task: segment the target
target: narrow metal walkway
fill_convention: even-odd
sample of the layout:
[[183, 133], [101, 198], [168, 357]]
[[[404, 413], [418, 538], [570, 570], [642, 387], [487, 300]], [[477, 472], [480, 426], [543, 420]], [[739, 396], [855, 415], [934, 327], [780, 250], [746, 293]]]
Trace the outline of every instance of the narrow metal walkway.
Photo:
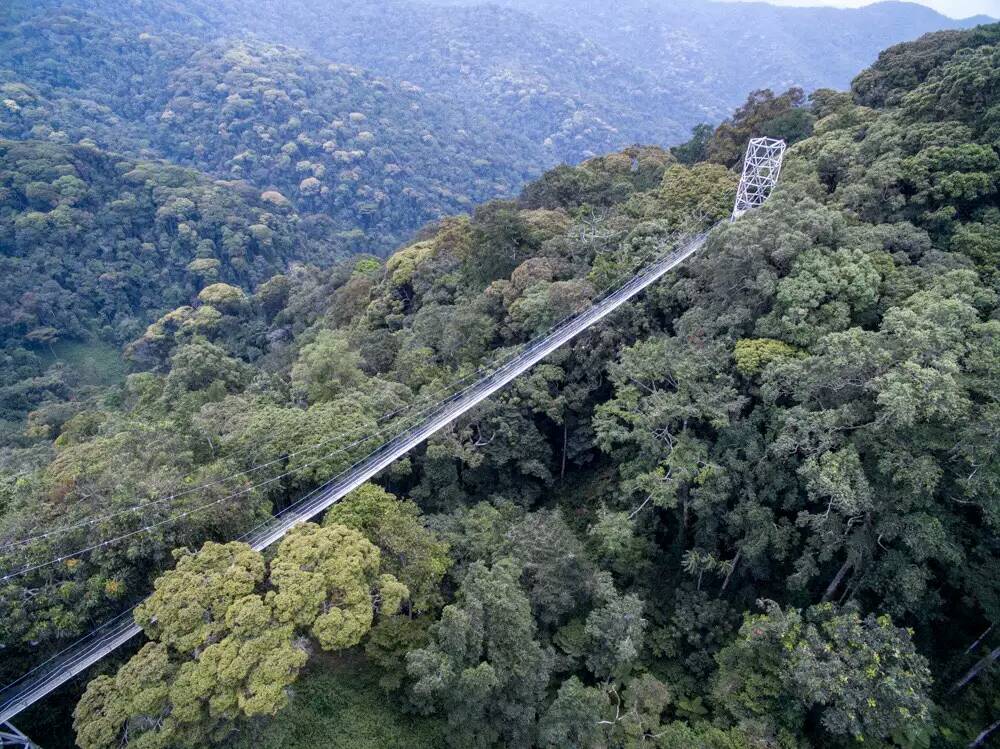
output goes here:
[[[254, 549], [261, 550], [276, 542], [296, 524], [315, 516], [367, 481], [404, 454], [502, 388], [549, 354], [608, 315], [690, 257], [705, 244], [707, 232], [687, 239], [677, 249], [653, 263], [620, 288], [527, 346], [520, 354], [483, 377], [465, 390], [444, 400], [418, 424], [398, 434], [318, 491], [290, 507], [245, 539]], [[130, 609], [68, 647], [0, 692], [0, 723], [8, 720], [140, 633]]]

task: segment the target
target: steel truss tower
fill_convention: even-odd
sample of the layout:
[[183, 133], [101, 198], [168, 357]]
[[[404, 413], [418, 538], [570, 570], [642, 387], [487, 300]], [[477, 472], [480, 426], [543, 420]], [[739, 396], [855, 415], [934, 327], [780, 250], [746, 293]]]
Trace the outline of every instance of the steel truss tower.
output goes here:
[[780, 174], [786, 145], [785, 141], [763, 137], [750, 140], [744, 161], [743, 171], [739, 185], [734, 209], [731, 220], [734, 221], [749, 211], [761, 206], [767, 199], [777, 182]]
[[0, 723], [0, 747], [15, 749], [40, 749], [30, 739], [18, 730], [12, 724], [6, 723]]

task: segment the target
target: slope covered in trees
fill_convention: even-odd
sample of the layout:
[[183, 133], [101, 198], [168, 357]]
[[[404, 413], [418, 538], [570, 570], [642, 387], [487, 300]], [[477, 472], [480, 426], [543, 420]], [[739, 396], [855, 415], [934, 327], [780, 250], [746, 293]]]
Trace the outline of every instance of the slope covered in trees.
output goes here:
[[[926, 38], [888, 51], [844, 93], [756, 92], [730, 120], [673, 152], [639, 147], [550, 171], [514, 200], [489, 202], [469, 214], [442, 220], [384, 261], [359, 256], [327, 269], [296, 267], [245, 292], [229, 284], [206, 285], [195, 301], [163, 316], [125, 348], [133, 371], [121, 385], [70, 402], [55, 396], [30, 414], [19, 442], [7, 444], [0, 481], [0, 542], [4, 571], [44, 565], [0, 583], [0, 630], [5, 678], [157, 586], [137, 617], [151, 639], [124, 664], [94, 678], [75, 706], [75, 737], [82, 747], [191, 745], [272, 738], [266, 722], [298, 699], [292, 686], [313, 650], [346, 651], [377, 673], [392, 709], [428, 716], [452, 746], [792, 748], [869, 746], [902, 749], [965, 746], [996, 720], [1000, 462], [1000, 329], [1000, 157], [995, 103], [1000, 93], [1000, 25]], [[659, 253], [678, 231], [727, 217], [736, 183], [737, 148], [748, 136], [781, 132], [792, 141], [780, 187], [764, 209], [715, 230], [704, 250], [634, 303], [573, 342], [312, 524], [304, 525], [265, 556], [231, 540], [353, 462], [390, 412], [441, 397], [441, 389], [529, 340]], [[23, 726], [44, 733], [48, 717], [35, 710]], [[73, 552], [120, 536], [94, 553]]]
[[511, 193], [528, 176], [542, 169], [526, 139], [450, 102], [424, 94], [412, 84], [385, 80], [341, 63], [344, 58], [320, 59], [290, 48], [253, 40], [241, 41], [196, 35], [197, 29], [161, 30], [155, 13], [113, 23], [85, 9], [28, 16], [25, 20], [0, 30], [0, 136], [69, 143], [87, 139], [120, 153], [137, 153], [195, 167], [221, 178], [247, 180], [261, 190], [277, 190], [301, 213], [331, 218], [339, 246], [355, 251], [387, 251], [426, 222], [490, 198]]
[[[0, 423], [10, 420], [13, 425], [53, 395], [72, 400], [75, 392], [88, 379], [76, 368], [52, 364], [54, 343], [87, 348], [110, 343], [117, 348], [143, 332], [157, 317], [196, 298], [201, 289], [218, 281], [251, 287], [284, 270], [293, 259], [327, 264], [349, 253], [327, 220], [301, 216], [275, 191], [260, 191], [244, 181], [214, 181], [194, 170], [114, 155], [88, 144], [62, 145], [48, 142], [0, 140]], [[11, 435], [5, 427], [3, 441]]]
[[[520, 173], [522, 179], [538, 174], [529, 167], [570, 163], [636, 143], [675, 143], [697, 123], [721, 121], [752, 89], [842, 87], [884, 47], [933, 30], [970, 26], [975, 20], [955, 21], [916, 4], [891, 2], [855, 11], [682, 0], [604, 3], [575, 0], [507, 0], [493, 5], [471, 0], [359, 0], [331, 3], [320, 0], [291, 0], [278, 4], [236, 0], [143, 0], [126, 4], [118, 0], [11, 0], [12, 16], [22, 18], [76, 8], [135, 30], [159, 35], [168, 31], [205, 42], [215, 38], [252, 36], [308, 51], [328, 61], [358, 65], [395, 81], [407, 81], [446, 99], [461, 110], [525, 140], [528, 170]], [[522, 168], [507, 148], [508, 164]]]
[[[728, 3], [711, 0], [621, 0], [613, 4], [592, 0], [502, 0], [499, 4], [527, 11], [588, 38], [626, 63], [654, 72], [665, 85], [721, 115], [739, 103], [748, 90], [767, 87], [776, 88], [797, 85], [809, 90], [825, 87], [844, 88], [861, 67], [873, 62], [877, 54], [891, 44], [912, 39], [930, 31], [969, 27], [992, 20], [983, 16], [956, 21], [914, 2], [879, 2], [859, 8], [784, 7], [763, 3]], [[449, 0], [468, 5], [471, 0]]]
[[327, 243], [333, 233], [304, 221], [273, 193], [260, 193], [244, 182], [213, 182], [197, 172], [160, 163], [128, 160], [87, 145], [65, 146], [34, 141], [0, 141], [0, 169], [2, 173], [0, 219], [4, 237], [0, 246], [0, 338], [16, 341], [43, 342], [60, 338], [84, 338], [95, 333], [125, 343], [146, 328], [148, 310], [166, 311], [189, 300], [208, 283], [220, 281], [253, 287], [283, 269], [291, 258], [318, 262], [337, 258]]

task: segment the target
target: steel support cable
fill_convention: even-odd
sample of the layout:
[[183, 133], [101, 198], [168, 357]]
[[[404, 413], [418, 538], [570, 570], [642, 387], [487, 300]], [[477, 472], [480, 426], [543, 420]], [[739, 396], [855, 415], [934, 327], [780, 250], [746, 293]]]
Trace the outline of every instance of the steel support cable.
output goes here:
[[[343, 453], [390, 431], [389, 425], [377, 431], [368, 433], [364, 437], [295, 468], [258, 483], [178, 514], [121, 535], [101, 541], [20, 569], [0, 577], [0, 582], [4, 582], [85, 554], [98, 549], [154, 530], [220, 504], [234, 498], [250, 493], [255, 490], [302, 471], [334, 456]], [[432, 411], [445, 401], [436, 401], [427, 404], [421, 409], [411, 414], [405, 418], [419, 417]], [[465, 381], [489, 369], [482, 366], [479, 370], [449, 384], [449, 386]], [[448, 397], [453, 398], [466, 392], [471, 385]], [[326, 483], [306, 494], [306, 498], [326, 485]], [[507, 356], [507, 362], [512, 360], [519, 354], [515, 353]], [[443, 388], [434, 392], [442, 392], [447, 388]], [[116, 514], [126, 514], [126, 510]], [[147, 503], [144, 508], [154, 503]]]
[[[372, 433], [348, 445], [295, 468], [222, 497], [126, 533], [85, 546], [38, 563], [28, 565], [0, 577], [0, 583], [46, 568], [108, 546], [160, 528], [221, 504], [237, 497], [248, 495], [255, 490], [302, 471], [332, 457], [371, 440], [388, 431], [388, 427]], [[449, 399], [428, 404], [423, 408], [410, 416], [420, 416], [432, 411]], [[293, 507], [340, 476], [340, 474], [311, 492], [290, 507]], [[127, 509], [104, 516], [104, 519], [125, 514], [133, 510]], [[466, 380], [482, 372], [488, 370], [484, 367], [458, 381]], [[518, 357], [517, 352], [508, 357], [502, 366], [505, 366]], [[468, 387], [448, 397], [450, 399], [467, 392]], [[100, 517], [87, 522], [88, 525], [100, 522]], [[143, 510], [157, 503], [150, 502], [142, 506]], [[576, 314], [565, 317], [564, 320], [569, 320]], [[561, 325], [554, 328], [559, 329]]]
[[[472, 403], [443, 403], [440, 412], [427, 419], [422, 425], [401, 434], [375, 451], [349, 471], [365, 475], [343, 477], [310, 503], [301, 502], [289, 507], [269, 522], [273, 528], [259, 532], [250, 542], [254, 548], [263, 548], [276, 540], [297, 522], [320, 512], [402, 454], [494, 392], [563, 343], [605, 316], [679, 262], [695, 252], [703, 243], [705, 235], [699, 235], [681, 250], [674, 251], [653, 266], [632, 279], [613, 294], [595, 304], [580, 317], [554, 329], [531, 344], [518, 360], [498, 369], [471, 388], [480, 392], [472, 395]], [[365, 471], [358, 471], [364, 465]]]
[[[289, 459], [318, 449], [340, 438], [360, 432], [364, 427], [356, 428], [335, 434], [311, 445], [284, 454], [269, 461], [187, 489], [115, 511], [81, 521], [77, 523], [56, 528], [31, 536], [0, 544], [0, 552], [11, 548], [23, 546], [58, 535], [94, 525], [101, 522], [134, 512], [151, 508], [227, 482], [239, 477], [249, 475], [263, 469], [283, 462]], [[429, 397], [438, 395], [476, 376], [487, 368], [483, 367], [478, 370], [456, 379], [429, 394], [423, 394], [415, 400], [391, 412], [384, 414], [374, 421], [376, 425], [402, 414], [423, 403], [429, 403]], [[193, 471], [180, 480], [194, 475]]]
[[[96, 629], [88, 636], [79, 640], [0, 691], [0, 721], [8, 719], [134, 636], [142, 630], [125, 618], [130, 612], [125, 613]], [[580, 326], [576, 333], [597, 322], [633, 295], [694, 253], [704, 244], [707, 232], [693, 236], [685, 248], [676, 250], [623, 286], [618, 292], [593, 305], [587, 324]], [[479, 384], [483, 392], [469, 404], [464, 405], [450, 418], [437, 418], [434, 429], [418, 430], [415, 435], [418, 442], [463, 413], [511, 380], [518, 372], [498, 378], [499, 370]], [[335, 496], [331, 486], [324, 497], [322, 491], [311, 491], [307, 496], [319, 495], [299, 517], [309, 517], [337, 500], [342, 494]], [[571, 338], [576, 332], [564, 337], [554, 329], [547, 339], [554, 340], [549, 352]], [[544, 352], [538, 356], [525, 355], [522, 371], [546, 356]], [[293, 519], [291, 523], [282, 523], [284, 530], [277, 528], [275, 540], [298, 520]], [[254, 545], [267, 545], [272, 541], [264, 534]], [[33, 677], [33, 682], [19, 689], [14, 688]], [[380, 468], [377, 463], [368, 476], [374, 475]], [[393, 459], [389, 458], [382, 467]]]
[[[617, 291], [593, 305], [576, 319], [552, 329], [549, 334], [531, 344], [512, 362], [502, 366], [467, 389], [466, 396], [451, 397], [441, 405], [439, 411], [414, 428], [410, 428], [370, 454], [337, 483], [315, 494], [313, 499], [294, 512], [283, 512], [273, 520], [273, 527], [258, 534], [251, 545], [258, 549], [269, 546], [297, 523], [325, 509], [429, 436], [467, 411], [577, 334], [605, 317], [630, 298], [698, 250], [704, 242], [705, 234], [700, 234], [626, 283]], [[133, 622], [128, 622], [123, 614], [62, 651], [67, 657], [55, 656], [18, 679], [0, 693], [0, 720], [8, 719], [141, 631]], [[20, 689], [15, 688], [35, 676], [33, 682]]]
[[[242, 475], [247, 475], [258, 469], [281, 462], [287, 458], [310, 452], [339, 438], [360, 432], [363, 426], [335, 435], [311, 446], [291, 452], [269, 462], [172, 495], [86, 520], [70, 526], [66, 526], [1, 546], [0, 551], [18, 545], [26, 545], [31, 542], [93, 525], [103, 521], [169, 502], [197, 491], [207, 489]], [[427, 394], [421, 394], [420, 398], [394, 411], [380, 416], [374, 423], [378, 424], [396, 416], [402, 415], [423, 402], [424, 407], [409, 416], [420, 415], [435, 407], [440, 401], [431, 402], [429, 398], [448, 391], [499, 365], [504, 360], [498, 359]], [[375, 432], [367, 432], [365, 437], [333, 452], [326, 454], [295, 469], [233, 493], [221, 499], [229, 499], [246, 493], [309, 467], [387, 432], [387, 427]], [[506, 351], [506, 360], [510, 361], [525, 344], [519, 344], [513, 353]], [[68, 554], [52, 560], [52, 564], [76, 555]], [[119, 540], [136, 534], [132, 533], [112, 540]], [[205, 506], [212, 506], [222, 500], [217, 500]], [[466, 389], [455, 391], [461, 393]]]
[[[49, 559], [44, 562], [37, 563], [0, 576], [1, 583], [88, 553], [173, 523], [237, 497], [249, 494], [255, 490], [296, 474], [325, 460], [348, 451], [390, 431], [390, 424], [382, 429], [368, 433], [363, 437], [347, 445], [294, 468], [235, 492], [140, 528]], [[411, 414], [407, 418], [419, 417], [438, 408], [439, 402], [428, 403], [423, 409]]]
[[[317, 487], [291, 505], [280, 512], [239, 537], [238, 540], [245, 540], [276, 519], [292, 511], [301, 506], [311, 497], [334, 483], [344, 475], [345, 471]], [[554, 334], [569, 324], [588, 308], [584, 307], [566, 315], [544, 334], [519, 347], [523, 349], [528, 349], [540, 342], [546, 340]], [[633, 285], [637, 279], [633, 275], [626, 284], [622, 284], [618, 290], [624, 289], [626, 285]], [[601, 293], [603, 297], [614, 285], [614, 281], [604, 287]], [[520, 356], [523, 351], [507, 358], [503, 366], [511, 363], [516, 356]], [[458, 397], [471, 388], [467, 388], [449, 398]], [[368, 455], [351, 469], [367, 460], [372, 455]], [[501, 368], [494, 369], [494, 374]], [[687, 236], [683, 234], [679, 236]], [[479, 371], [483, 371], [482, 367]]]
[[[342, 437], [360, 432], [365, 427], [358, 427], [331, 436], [311, 445], [281, 455], [269, 461], [187, 489], [124, 508], [69, 525], [63, 526], [30, 536], [0, 544], [0, 552], [16, 547], [28, 545], [35, 542], [83, 528], [117, 517], [171, 502], [177, 499], [224, 483], [231, 480], [283, 462], [288, 459], [320, 448]], [[427, 393], [422, 393], [414, 400], [395, 410], [379, 416], [375, 421], [376, 425], [407, 412], [420, 404], [430, 404], [430, 398], [441, 395], [499, 365], [503, 359], [498, 358], [481, 366], [476, 370], [453, 380]], [[518, 350], [527, 344], [520, 344], [515, 347], [513, 353], [508, 350], [504, 352], [507, 359], [516, 355]], [[80, 501], [96, 494], [96, 492], [79, 499]], [[180, 479], [192, 477], [193, 471]]]
[[[215, 479], [209, 482], [139, 504], [46, 531], [32, 536], [0, 544], [0, 552], [17, 547], [26, 546], [42, 540], [85, 528], [132, 513], [146, 510], [213, 487], [283, 462], [290, 458], [313, 451], [342, 437], [359, 432], [362, 427], [333, 435], [319, 442], [282, 455], [265, 463]], [[406, 412], [430, 397], [439, 395], [474, 377], [499, 365], [499, 361], [493, 361], [462, 377], [454, 380], [428, 394], [421, 394], [418, 399], [378, 418], [376, 424]], [[223, 499], [229, 499], [247, 493], [260, 486], [270, 484], [269, 480], [234, 493]], [[553, 330], [578, 315], [582, 310], [578, 308], [557, 322]], [[531, 344], [530, 342], [516, 346], [514, 353], [507, 353], [506, 361], [517, 354], [517, 350]], [[71, 552], [51, 561], [57, 563], [77, 555]], [[613, 282], [604, 287], [598, 294], [605, 295], [615, 283]], [[329, 458], [330, 454], [306, 464], [303, 468]], [[671, 235], [671, 240], [684, 235], [683, 231], [679, 230]], [[121, 540], [136, 535], [138, 531], [111, 540]], [[83, 552], [99, 548], [104, 544], [94, 544]], [[278, 479], [286, 477], [287, 473], [274, 478]], [[84, 496], [80, 501], [97, 493]], [[182, 478], [193, 476], [193, 472]], [[36, 568], [51, 565], [47, 563]]]
[[[137, 607], [133, 606], [110, 620], [95, 628], [89, 633], [55, 654], [48, 659], [14, 681], [0, 688], [0, 692], [6, 692], [67, 652], [73, 649], [79, 644], [106, 630], [110, 632], [124, 631], [134, 626], [132, 615]], [[364, 461], [357, 462], [334, 477], [309, 492], [295, 504], [298, 504], [313, 496]], [[105, 635], [102, 635], [102, 639], [90, 644], [76, 655], [76, 659], [85, 658], [103, 643]], [[241, 536], [238, 540], [242, 540], [265, 525], [261, 524]]]
[[[93, 630], [20, 677], [14, 681], [0, 688], [0, 693], [6, 692], [69, 651], [81, 646], [79, 652], [75, 654], [74, 659], [80, 660], [88, 657], [110, 639], [114, 640], [127, 631], [131, 632], [120, 642], [126, 641], [137, 633], [138, 627], [134, 624], [132, 615], [137, 607], [133, 606]], [[307, 493], [299, 502], [303, 501], [319, 492], [333, 481], [347, 473], [350, 468]], [[100, 639], [83, 647], [83, 642], [103, 632]], [[255, 529], [252, 529], [236, 540], [241, 540], [262, 526], [258, 525]], [[115, 649], [120, 643], [113, 645], [108, 651]], [[364, 461], [359, 461], [350, 467], [355, 467]], [[428, 407], [422, 410], [426, 412], [432, 409]], [[358, 444], [371, 438], [367, 438], [354, 444]], [[137, 632], [132, 632], [133, 627]], [[382, 430], [379, 434], [388, 430]], [[1, 581], [7, 578], [0, 578]], [[432, 406], [440, 405], [436, 403]]]
[[[96, 628], [86, 635], [57, 653], [41, 664], [9, 684], [4, 686], [0, 692], [5, 693], [34, 674], [41, 670], [67, 652], [79, 647], [71, 662], [60, 665], [60, 671], [72, 671], [73, 663], [87, 661], [92, 654], [107, 646], [109, 652], [120, 644], [117, 640], [126, 641], [139, 632], [139, 628], [134, 623], [132, 615], [135, 610], [134, 606]], [[354, 464], [348, 469], [324, 484], [311, 491], [298, 502], [301, 502], [316, 494], [331, 483], [362, 463], [363, 459]], [[122, 540], [143, 531], [142, 530], [104, 543]], [[263, 526], [259, 526], [240, 537], [241, 539]], [[217, 501], [203, 507], [207, 507], [219, 502]], [[93, 642], [86, 643], [87, 639], [93, 639]], [[51, 561], [57, 563], [61, 559]], [[10, 576], [0, 580], [7, 580]], [[23, 569], [22, 574], [28, 571]], [[109, 642], [114, 644], [109, 647]], [[101, 545], [95, 545], [95, 549]]]

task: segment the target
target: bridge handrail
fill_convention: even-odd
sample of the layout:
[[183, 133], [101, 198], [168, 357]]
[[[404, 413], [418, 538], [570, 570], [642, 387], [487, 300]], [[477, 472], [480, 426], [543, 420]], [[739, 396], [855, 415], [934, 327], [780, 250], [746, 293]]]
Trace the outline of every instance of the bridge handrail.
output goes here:
[[[330, 481], [321, 490], [312, 493], [276, 516], [262, 528], [250, 535], [246, 542], [259, 551], [277, 541], [295, 525], [316, 515], [371, 478], [396, 459], [503, 387], [516, 377], [583, 330], [595, 324], [698, 250], [705, 242], [707, 232], [691, 236], [678, 248], [646, 267], [618, 289], [610, 293], [584, 311], [558, 324], [546, 334], [531, 342], [518, 354], [459, 393], [445, 399], [420, 422], [402, 431]], [[65, 648], [34, 669], [0, 690], [0, 723], [6, 721], [141, 632], [133, 618], [134, 608], [121, 614]]]

